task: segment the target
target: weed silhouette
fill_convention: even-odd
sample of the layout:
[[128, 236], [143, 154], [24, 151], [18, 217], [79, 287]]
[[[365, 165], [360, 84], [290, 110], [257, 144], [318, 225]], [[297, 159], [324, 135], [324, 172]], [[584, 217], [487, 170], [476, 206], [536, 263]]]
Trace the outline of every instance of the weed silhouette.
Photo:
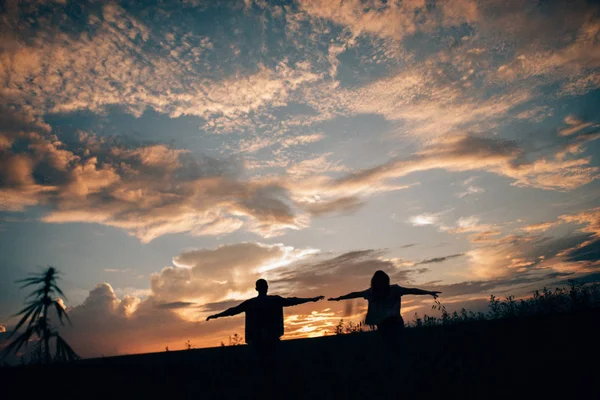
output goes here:
[[[23, 283], [22, 288], [36, 285], [40, 286], [26, 297], [32, 298], [16, 316], [22, 316], [10, 336], [16, 334], [19, 329], [27, 323], [25, 331], [15, 338], [4, 350], [4, 357], [12, 352], [17, 353], [23, 346], [27, 346], [30, 341], [37, 340], [31, 356], [34, 363], [49, 363], [53, 361], [65, 361], [74, 360], [79, 357], [67, 343], [51, 325], [48, 313], [52, 309], [56, 310], [60, 323], [64, 325], [63, 318], [70, 322], [62, 301], [56, 297], [56, 293], [67, 298], [56, 283], [59, 273], [54, 267], [48, 267], [45, 271], [39, 274], [33, 274], [28, 278], [16, 282]], [[50, 343], [53, 338], [55, 343], [55, 351], [52, 355]]]

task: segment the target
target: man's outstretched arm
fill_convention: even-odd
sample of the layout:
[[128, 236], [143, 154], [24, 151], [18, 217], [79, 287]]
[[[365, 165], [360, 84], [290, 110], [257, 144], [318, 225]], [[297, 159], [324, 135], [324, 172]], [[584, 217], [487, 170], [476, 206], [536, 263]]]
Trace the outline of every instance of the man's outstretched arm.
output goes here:
[[283, 298], [282, 296], [282, 306], [285, 307], [298, 305], [303, 304], [309, 302], [315, 302], [324, 299], [324, 296], [316, 296], [318, 297], [308, 298], [299, 298], [295, 297]]
[[364, 298], [366, 294], [366, 289], [365, 291], [353, 292], [334, 298], [330, 298], [327, 300], [332, 301], [337, 301], [351, 299], [360, 298]]
[[437, 291], [428, 291], [416, 288], [403, 288], [403, 294], [410, 295], [430, 295], [434, 297], [434, 299], [438, 297], [438, 294], [442, 293], [441, 292]]
[[208, 321], [212, 319], [221, 318], [219, 317], [233, 316], [241, 313], [245, 311], [244, 303], [243, 303], [239, 305], [228, 309], [220, 313], [212, 315], [208, 317], [207, 317], [206, 321]]

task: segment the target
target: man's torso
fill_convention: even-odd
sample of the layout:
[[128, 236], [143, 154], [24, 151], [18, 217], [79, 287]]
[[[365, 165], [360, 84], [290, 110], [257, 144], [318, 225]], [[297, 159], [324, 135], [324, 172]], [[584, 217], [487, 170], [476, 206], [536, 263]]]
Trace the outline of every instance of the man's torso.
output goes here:
[[283, 321], [283, 313], [282, 298], [279, 296], [259, 296], [247, 301], [245, 305], [246, 321], [246, 327], [245, 331], [247, 343], [277, 340], [284, 334]]

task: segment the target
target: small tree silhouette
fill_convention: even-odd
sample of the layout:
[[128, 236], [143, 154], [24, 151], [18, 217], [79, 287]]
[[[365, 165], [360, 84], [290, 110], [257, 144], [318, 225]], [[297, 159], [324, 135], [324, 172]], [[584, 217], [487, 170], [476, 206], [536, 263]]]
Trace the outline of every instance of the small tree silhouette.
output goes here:
[[244, 344], [243, 337], [239, 335], [236, 333], [234, 333], [233, 336], [229, 336], [229, 346], [235, 346], [242, 345]]
[[[79, 358], [67, 343], [50, 324], [48, 313], [50, 309], [55, 308], [62, 326], [64, 316], [70, 324], [70, 320], [61, 301], [55, 297], [55, 292], [66, 298], [63, 292], [56, 284], [59, 272], [53, 267], [49, 267], [43, 272], [18, 281], [23, 284], [22, 288], [39, 284], [39, 288], [30, 293], [27, 298], [34, 297], [27, 304], [16, 316], [22, 316], [10, 336], [12, 336], [29, 320], [26, 330], [7, 346], [4, 352], [5, 356], [14, 351], [16, 353], [35, 336], [39, 339], [32, 355], [32, 362], [49, 363], [54, 360], [61, 361], [73, 360]], [[50, 346], [50, 342], [53, 337], [55, 341], [55, 353], [52, 357]]]
[[227, 346], [222, 340], [220, 343], [220, 347], [231, 346], [235, 346], [244, 345], [244, 338], [240, 335], [237, 333], [232, 334], [234, 335], [229, 335], [228, 338], [228, 342]]
[[185, 344], [185, 349], [187, 350], [191, 350], [193, 348], [193, 344], [189, 341], [191, 340], [187, 340]]

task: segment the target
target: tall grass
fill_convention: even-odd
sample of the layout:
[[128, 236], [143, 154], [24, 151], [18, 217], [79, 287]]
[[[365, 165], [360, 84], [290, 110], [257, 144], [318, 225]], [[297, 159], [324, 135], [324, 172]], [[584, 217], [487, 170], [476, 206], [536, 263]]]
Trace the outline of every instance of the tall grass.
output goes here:
[[530, 317], [544, 315], [548, 315], [572, 312], [600, 307], [600, 284], [587, 285], [571, 282], [569, 287], [560, 287], [552, 290], [545, 287], [541, 290], [534, 291], [532, 297], [516, 300], [514, 296], [509, 296], [503, 299], [491, 295], [489, 300], [487, 313], [467, 311], [464, 307], [459, 311], [449, 313], [443, 304], [436, 300], [432, 308], [441, 312], [441, 317], [425, 315], [421, 318], [416, 312], [414, 321], [407, 326], [416, 327], [452, 324], [474, 321]]
[[[413, 320], [406, 325], [410, 328], [416, 328], [455, 324], [476, 321], [531, 317], [535, 316], [548, 315], [572, 312], [600, 307], [600, 284], [586, 285], [571, 281], [569, 287], [560, 287], [553, 290], [546, 288], [534, 291], [531, 297], [517, 300], [514, 296], [509, 296], [503, 299], [490, 295], [487, 312], [474, 312], [463, 308], [458, 311], [448, 312], [443, 304], [437, 299], [431, 308], [440, 312], [440, 316], [423, 315], [422, 317], [416, 312]], [[363, 332], [372, 329], [363, 323], [347, 322], [341, 319], [332, 332], [337, 335]]]

